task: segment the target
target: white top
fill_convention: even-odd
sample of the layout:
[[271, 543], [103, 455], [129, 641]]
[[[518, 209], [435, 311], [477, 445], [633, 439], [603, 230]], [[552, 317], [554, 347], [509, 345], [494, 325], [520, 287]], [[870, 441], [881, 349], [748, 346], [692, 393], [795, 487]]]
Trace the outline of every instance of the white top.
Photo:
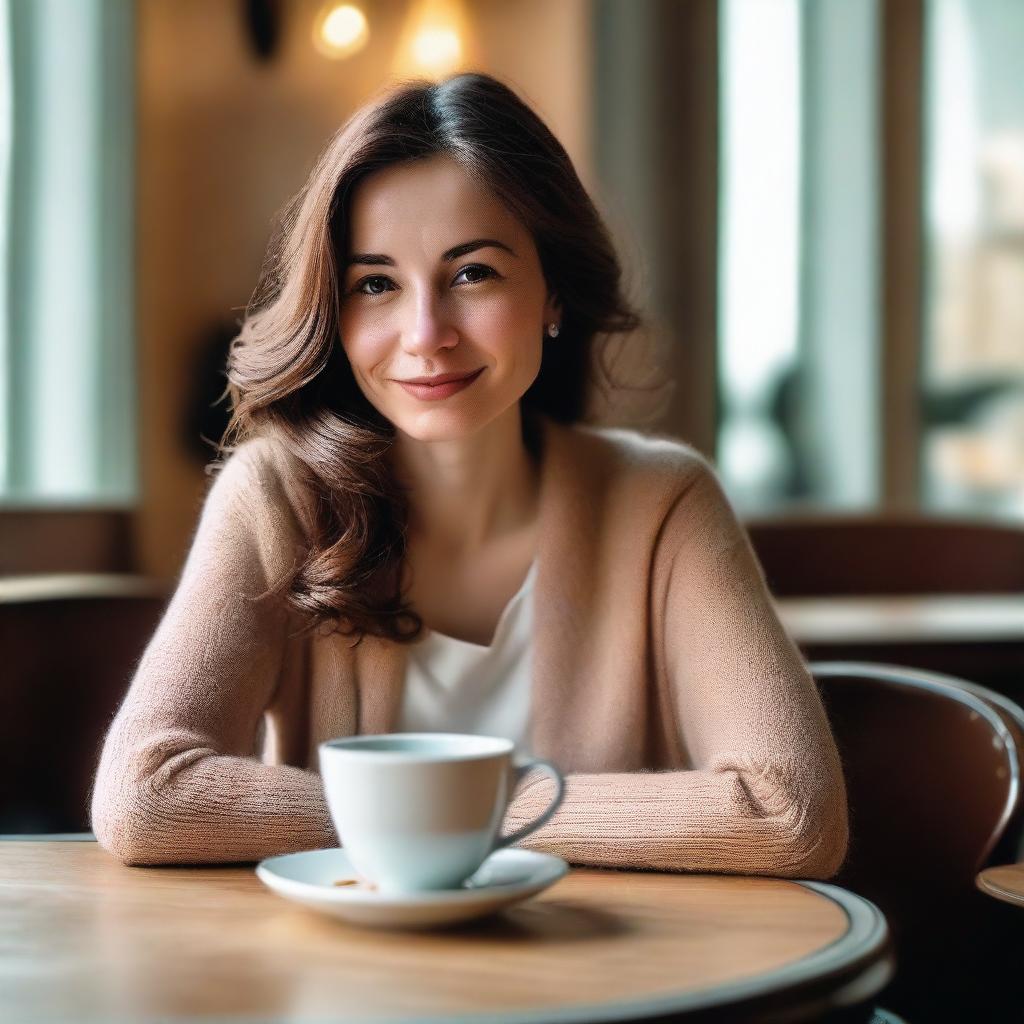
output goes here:
[[425, 637], [409, 646], [403, 701], [396, 732], [453, 732], [506, 737], [515, 743], [514, 756], [528, 756], [533, 603], [532, 592], [537, 563], [535, 559], [520, 589], [503, 609], [490, 646], [476, 644], [425, 628]]

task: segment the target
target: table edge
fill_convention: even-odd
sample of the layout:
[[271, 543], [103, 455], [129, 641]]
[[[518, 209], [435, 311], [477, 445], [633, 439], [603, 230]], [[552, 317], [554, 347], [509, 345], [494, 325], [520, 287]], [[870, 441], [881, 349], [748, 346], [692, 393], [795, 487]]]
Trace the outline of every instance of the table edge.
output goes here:
[[[890, 932], [882, 911], [867, 898], [827, 882], [796, 879], [776, 879], [805, 887], [837, 903], [847, 917], [848, 928], [842, 936], [817, 951], [773, 972], [692, 992], [595, 1004], [520, 1011], [508, 1011], [407, 1018], [402, 1024], [455, 1024], [471, 1020], [483, 1024], [612, 1024], [620, 1021], [666, 1018], [673, 1014], [688, 1013], [698, 1020], [701, 1013], [727, 1010], [754, 1012], [768, 1002], [790, 1004], [802, 988], [807, 990], [803, 1001], [817, 998], [822, 1010], [854, 1005], [869, 999], [890, 981], [895, 970]], [[96, 841], [93, 833], [57, 833], [49, 834], [0, 835], [0, 841]], [[267, 1024], [277, 1018], [247, 1016], [232, 1018], [233, 1024]], [[845, 973], [849, 976], [815, 993], [814, 987]], [[191, 1018], [168, 1018], [163, 1024], [195, 1024]]]
[[[505, 1024], [576, 1024], [663, 1019], [672, 1019], [675, 1014], [685, 1013], [696, 1022], [709, 1013], [716, 1020], [726, 1020], [714, 1011], [749, 1014], [767, 1011], [772, 1003], [820, 1012], [860, 1004], [882, 989], [893, 977], [895, 967], [891, 937], [885, 917], [874, 903], [862, 896], [829, 883], [810, 880], [776, 878], [809, 889], [837, 903], [847, 916], [848, 928], [842, 936], [813, 953], [772, 972], [700, 990], [656, 997], [509, 1015], [475, 1015], [474, 1020]], [[416, 1018], [414, 1024], [443, 1024], [442, 1018]], [[832, 984], [837, 974], [849, 975]], [[819, 986], [828, 980], [828, 987], [821, 991]]]

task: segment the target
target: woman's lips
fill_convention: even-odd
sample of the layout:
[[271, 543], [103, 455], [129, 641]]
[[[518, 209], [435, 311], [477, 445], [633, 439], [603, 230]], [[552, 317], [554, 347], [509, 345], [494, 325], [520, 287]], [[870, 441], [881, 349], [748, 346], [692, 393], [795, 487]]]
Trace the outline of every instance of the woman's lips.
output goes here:
[[465, 378], [437, 385], [421, 384], [413, 384], [402, 381], [398, 381], [401, 387], [412, 396], [425, 401], [435, 401], [445, 399], [468, 387], [480, 376], [484, 368], [482, 368]]

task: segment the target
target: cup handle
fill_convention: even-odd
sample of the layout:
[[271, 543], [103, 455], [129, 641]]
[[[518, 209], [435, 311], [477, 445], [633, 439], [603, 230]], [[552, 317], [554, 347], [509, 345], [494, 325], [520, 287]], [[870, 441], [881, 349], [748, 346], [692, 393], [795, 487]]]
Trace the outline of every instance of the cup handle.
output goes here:
[[563, 800], [565, 788], [564, 778], [558, 768], [552, 762], [538, 758], [527, 758], [514, 765], [515, 779], [512, 789], [513, 798], [523, 778], [532, 768], [541, 768], [555, 781], [556, 791], [553, 799], [545, 811], [535, 819], [508, 835], [499, 837], [492, 848], [495, 850], [509, 846], [541, 827], [554, 815]]

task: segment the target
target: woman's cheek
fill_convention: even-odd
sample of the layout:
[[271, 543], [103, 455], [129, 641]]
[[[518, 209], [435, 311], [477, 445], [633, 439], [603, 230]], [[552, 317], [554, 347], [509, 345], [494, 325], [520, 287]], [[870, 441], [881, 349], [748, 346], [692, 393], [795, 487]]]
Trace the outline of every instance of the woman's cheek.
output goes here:
[[365, 375], [372, 376], [374, 368], [388, 357], [391, 335], [385, 323], [380, 322], [379, 318], [374, 318], [374, 322], [367, 322], [365, 318], [353, 318], [347, 321], [342, 320], [342, 345], [350, 363]]
[[521, 344], [531, 321], [529, 315], [530, 307], [523, 296], [511, 292], [507, 292], [475, 310], [473, 318], [473, 329], [485, 346], [490, 347], [496, 342]]

